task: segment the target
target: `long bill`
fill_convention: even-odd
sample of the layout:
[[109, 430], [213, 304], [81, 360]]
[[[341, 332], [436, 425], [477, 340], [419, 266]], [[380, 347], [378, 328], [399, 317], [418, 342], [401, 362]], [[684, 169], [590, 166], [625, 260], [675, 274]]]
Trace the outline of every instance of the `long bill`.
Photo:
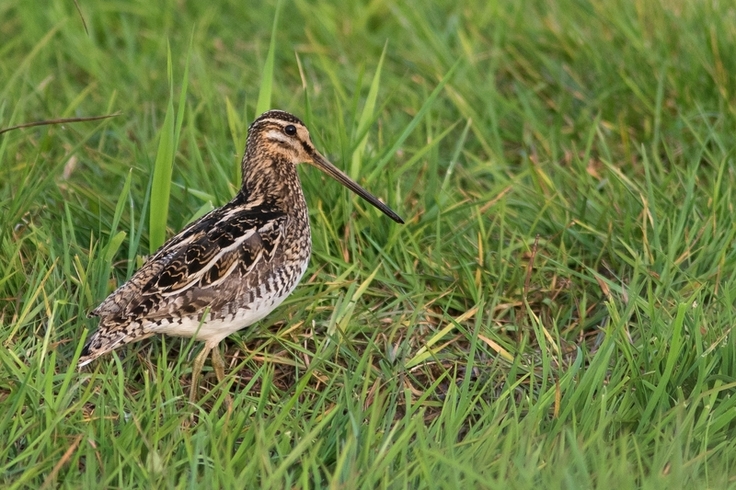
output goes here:
[[396, 222], [402, 224], [404, 223], [403, 219], [399, 216], [385, 204], [350, 178], [343, 172], [332, 164], [322, 156], [319, 152], [314, 151], [312, 164], [329, 175], [346, 187], [367, 201], [380, 210]]

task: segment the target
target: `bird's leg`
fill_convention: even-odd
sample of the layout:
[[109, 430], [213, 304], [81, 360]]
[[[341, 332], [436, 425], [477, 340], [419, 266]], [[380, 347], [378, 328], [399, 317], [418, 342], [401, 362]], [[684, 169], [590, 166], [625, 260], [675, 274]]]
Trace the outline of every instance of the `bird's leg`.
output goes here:
[[[211, 350], [212, 362], [213, 367], [215, 371], [218, 381], [221, 385], [225, 376], [224, 370], [225, 364], [223, 358], [221, 354], [219, 345], [215, 345]], [[226, 393], [225, 404], [228, 410], [231, 408], [232, 402], [229, 392]]]
[[219, 345], [215, 345], [211, 350], [212, 364], [215, 371], [218, 382], [222, 382], [224, 378], [224, 361], [222, 356], [220, 352]]
[[190, 402], [193, 403], [195, 402], [198, 385], [199, 377], [205, 360], [212, 349], [209, 343], [205, 343], [205, 345], [200, 353], [196, 357], [193, 364], [192, 369], [192, 373], [190, 391]]

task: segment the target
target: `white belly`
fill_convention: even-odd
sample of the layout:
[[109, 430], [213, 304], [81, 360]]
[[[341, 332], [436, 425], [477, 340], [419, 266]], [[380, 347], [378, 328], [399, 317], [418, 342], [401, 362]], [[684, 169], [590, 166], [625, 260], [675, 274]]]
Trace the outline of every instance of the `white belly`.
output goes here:
[[264, 318], [282, 303], [294, 290], [306, 268], [306, 263], [304, 269], [291, 288], [283, 291], [277, 296], [270, 296], [257, 298], [245, 308], [238, 309], [234, 314], [230, 314], [220, 318], [213, 318], [208, 314], [203, 320], [195, 316], [172, 319], [165, 319], [153, 324], [145, 326], [146, 331], [182, 337], [193, 337], [201, 341], [207, 341], [215, 344], [231, 334], [255, 323]]

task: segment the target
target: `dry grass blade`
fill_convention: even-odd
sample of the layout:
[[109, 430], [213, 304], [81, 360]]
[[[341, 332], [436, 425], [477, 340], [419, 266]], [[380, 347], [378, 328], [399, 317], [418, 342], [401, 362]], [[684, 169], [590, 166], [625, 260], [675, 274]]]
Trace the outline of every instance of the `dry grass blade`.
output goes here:
[[119, 116], [123, 113], [117, 111], [116, 113], [98, 116], [81, 117], [71, 118], [64, 118], [44, 120], [25, 123], [10, 127], [0, 129], [0, 134], [15, 130], [40, 126], [66, 124], [71, 123], [86, 122], [106, 119]]

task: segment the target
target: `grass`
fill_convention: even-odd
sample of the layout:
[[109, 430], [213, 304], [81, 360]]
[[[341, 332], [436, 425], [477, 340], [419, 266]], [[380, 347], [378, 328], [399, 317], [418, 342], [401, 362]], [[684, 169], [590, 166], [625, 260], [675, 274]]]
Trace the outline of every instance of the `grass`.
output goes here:
[[[14, 130], [0, 135], [0, 485], [6, 488], [101, 487], [192, 488], [720, 488], [736, 488], [736, 351], [734, 344], [736, 285], [734, 154], [736, 143], [736, 10], [722, 2], [595, 0], [472, 2], [353, 2], [338, 7], [323, 1], [283, 0], [276, 25], [277, 3], [199, 2], [79, 2], [86, 29], [73, 1], [50, 0], [42, 10], [9, 0], [0, 6], [0, 129], [35, 120], [123, 113], [112, 119]], [[309, 271], [293, 296], [265, 321], [226, 340], [229, 375], [222, 387], [207, 370], [202, 398], [193, 406], [186, 401], [192, 356], [201, 346], [185, 339], [158, 338], [129, 346], [79, 372], [74, 367], [87, 333], [97, 326], [85, 315], [135, 270], [152, 247], [237, 191], [245, 131], [254, 114], [268, 102], [304, 118], [319, 149], [399, 212], [408, 222], [400, 227], [311, 168], [301, 169], [313, 230], [314, 251]], [[231, 412], [223, 405], [227, 391], [234, 398]]]

